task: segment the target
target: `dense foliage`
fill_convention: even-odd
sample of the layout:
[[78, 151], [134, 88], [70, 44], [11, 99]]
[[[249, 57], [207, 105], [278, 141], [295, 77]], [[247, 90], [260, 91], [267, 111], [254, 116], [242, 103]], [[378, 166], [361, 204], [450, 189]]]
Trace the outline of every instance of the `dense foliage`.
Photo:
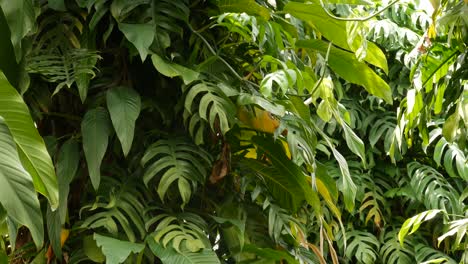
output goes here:
[[468, 31], [468, 2], [464, 0], [396, 1], [334, 0], [323, 1], [243, 0], [0, 0], [0, 263], [321, 263], [468, 263], [468, 141], [468, 72], [467, 55]]

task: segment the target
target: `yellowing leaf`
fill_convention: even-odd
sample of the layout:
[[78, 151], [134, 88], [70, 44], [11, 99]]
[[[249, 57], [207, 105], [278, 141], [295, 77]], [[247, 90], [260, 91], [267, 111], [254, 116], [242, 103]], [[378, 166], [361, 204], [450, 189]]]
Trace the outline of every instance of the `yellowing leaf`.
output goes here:
[[279, 121], [275, 118], [274, 118], [270, 112], [254, 107], [254, 114], [248, 111], [243, 107], [238, 108], [238, 109], [237, 115], [240, 121], [246, 125], [254, 129], [259, 131], [273, 134], [279, 126]]

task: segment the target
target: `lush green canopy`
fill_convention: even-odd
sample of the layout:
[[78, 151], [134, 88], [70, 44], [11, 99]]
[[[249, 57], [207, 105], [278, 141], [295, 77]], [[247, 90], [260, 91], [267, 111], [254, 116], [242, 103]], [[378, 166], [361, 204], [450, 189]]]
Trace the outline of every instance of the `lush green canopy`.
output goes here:
[[255, 263], [468, 263], [468, 141], [468, 48], [468, 0], [375, 1], [345, 0], [0, 0], [0, 263]]

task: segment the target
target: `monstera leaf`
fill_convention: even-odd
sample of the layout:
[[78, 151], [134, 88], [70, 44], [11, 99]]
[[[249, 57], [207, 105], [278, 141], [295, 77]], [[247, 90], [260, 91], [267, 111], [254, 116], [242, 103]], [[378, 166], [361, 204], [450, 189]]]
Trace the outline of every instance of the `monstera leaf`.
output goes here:
[[182, 207], [190, 200], [192, 189], [190, 182], [194, 187], [196, 183], [203, 183], [208, 175], [208, 167], [211, 163], [212, 159], [210, 155], [198, 146], [186, 142], [182, 140], [170, 139], [172, 140], [159, 140], [148, 148], [143, 157], [141, 163], [147, 168], [143, 178], [146, 185], [156, 176], [160, 177], [159, 183], [157, 189], [160, 198], [163, 200], [169, 187], [176, 181], [183, 201]]

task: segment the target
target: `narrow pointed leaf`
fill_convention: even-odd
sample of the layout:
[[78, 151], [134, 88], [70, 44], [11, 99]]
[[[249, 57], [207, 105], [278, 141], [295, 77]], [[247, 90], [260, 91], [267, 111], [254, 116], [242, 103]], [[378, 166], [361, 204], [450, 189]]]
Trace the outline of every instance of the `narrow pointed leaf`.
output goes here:
[[88, 167], [89, 175], [94, 189], [97, 190], [99, 186], [101, 177], [100, 170], [102, 160], [107, 150], [108, 140], [111, 130], [111, 125], [107, 111], [103, 107], [98, 107], [87, 112], [84, 117], [81, 124], [81, 128], [83, 140], [83, 147]]

